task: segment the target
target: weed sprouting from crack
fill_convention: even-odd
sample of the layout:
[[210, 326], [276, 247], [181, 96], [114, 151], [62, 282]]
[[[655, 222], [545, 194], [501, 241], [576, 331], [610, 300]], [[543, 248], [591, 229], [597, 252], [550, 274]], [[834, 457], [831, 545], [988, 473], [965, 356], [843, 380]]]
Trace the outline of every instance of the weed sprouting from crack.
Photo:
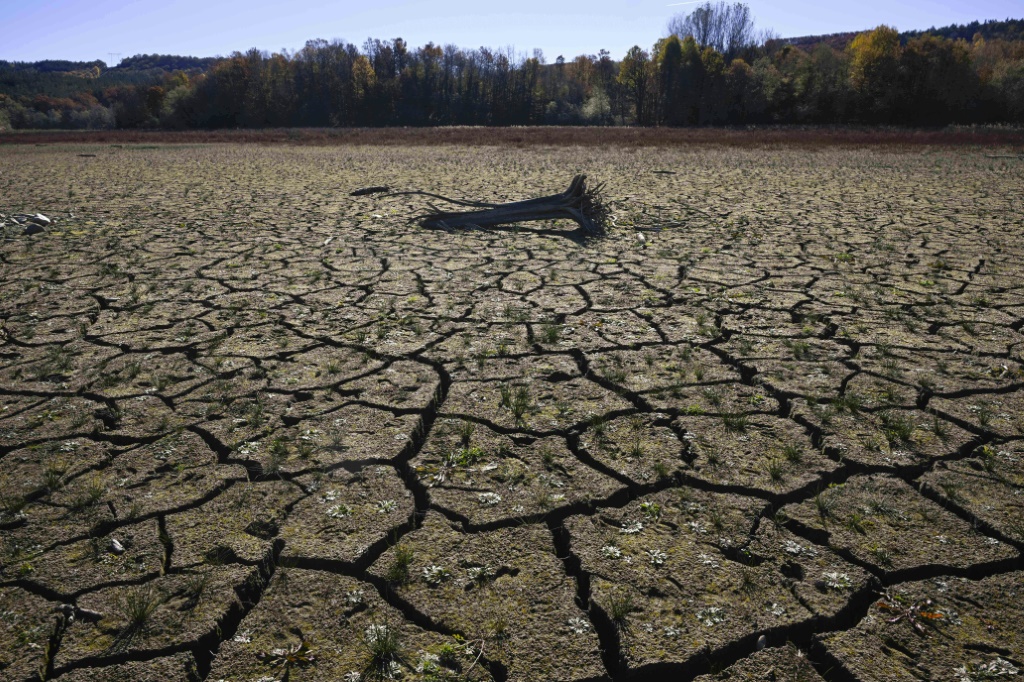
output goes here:
[[631, 614], [639, 610], [632, 592], [620, 590], [612, 593], [608, 598], [608, 617], [618, 630], [627, 630], [629, 627], [629, 618]]
[[891, 624], [906, 622], [919, 635], [924, 636], [928, 634], [926, 627], [933, 627], [945, 618], [945, 614], [936, 609], [934, 602], [930, 599], [912, 601], [894, 592], [890, 591], [884, 594], [882, 599], [876, 603], [876, 607], [887, 615], [886, 621]]
[[410, 569], [414, 556], [414, 550], [409, 546], [404, 544], [400, 544], [395, 547], [393, 559], [387, 570], [385, 577], [388, 582], [399, 585], [404, 585], [408, 583], [410, 579]]
[[287, 671], [294, 667], [305, 667], [315, 664], [317, 660], [312, 649], [305, 640], [288, 648], [276, 648], [266, 652], [260, 652], [256, 654], [258, 660], [266, 665], [276, 668], [282, 668]]

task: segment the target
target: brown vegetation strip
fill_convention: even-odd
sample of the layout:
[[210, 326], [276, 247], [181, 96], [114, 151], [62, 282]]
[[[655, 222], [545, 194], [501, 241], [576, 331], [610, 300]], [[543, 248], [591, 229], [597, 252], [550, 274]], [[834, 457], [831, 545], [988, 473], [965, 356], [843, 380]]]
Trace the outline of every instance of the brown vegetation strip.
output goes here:
[[1012, 146], [1024, 150], [1024, 129], [1012, 127], [958, 127], [939, 129], [786, 126], [782, 127], [706, 128], [570, 127], [512, 127], [502, 128], [453, 126], [430, 128], [338, 128], [197, 130], [183, 131], [130, 130], [102, 131], [21, 131], [0, 133], [0, 144], [58, 144], [79, 143], [146, 144], [246, 143], [255, 144], [414, 146], [468, 145], [473, 146], [558, 146], [677, 147], [693, 145], [720, 145], [740, 147], [782, 146], [821, 147], [840, 146]]

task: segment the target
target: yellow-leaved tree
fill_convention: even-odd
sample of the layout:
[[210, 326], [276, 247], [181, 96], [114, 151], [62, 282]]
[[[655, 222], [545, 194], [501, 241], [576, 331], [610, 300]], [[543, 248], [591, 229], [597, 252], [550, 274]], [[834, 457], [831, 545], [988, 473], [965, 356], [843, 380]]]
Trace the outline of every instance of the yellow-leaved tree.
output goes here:
[[898, 79], [901, 50], [899, 34], [895, 28], [883, 25], [871, 31], [859, 34], [850, 44], [848, 48], [850, 56], [850, 82], [860, 101], [863, 114], [871, 122], [889, 122], [894, 114], [899, 91]]

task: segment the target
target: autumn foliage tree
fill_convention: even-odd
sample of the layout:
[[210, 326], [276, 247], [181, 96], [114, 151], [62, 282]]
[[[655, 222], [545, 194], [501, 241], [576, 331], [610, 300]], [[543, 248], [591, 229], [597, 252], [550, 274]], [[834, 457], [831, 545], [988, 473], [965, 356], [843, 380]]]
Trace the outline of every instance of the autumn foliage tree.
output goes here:
[[638, 46], [633, 46], [627, 53], [620, 66], [617, 82], [623, 87], [633, 107], [637, 123], [641, 125], [652, 123], [650, 100], [653, 93], [654, 83], [652, 63], [648, 53]]
[[888, 26], [880, 26], [872, 31], [858, 35], [849, 46], [850, 64], [849, 76], [851, 86], [859, 95], [864, 118], [870, 122], [883, 123], [891, 122], [896, 109], [899, 87], [900, 40], [897, 30]]

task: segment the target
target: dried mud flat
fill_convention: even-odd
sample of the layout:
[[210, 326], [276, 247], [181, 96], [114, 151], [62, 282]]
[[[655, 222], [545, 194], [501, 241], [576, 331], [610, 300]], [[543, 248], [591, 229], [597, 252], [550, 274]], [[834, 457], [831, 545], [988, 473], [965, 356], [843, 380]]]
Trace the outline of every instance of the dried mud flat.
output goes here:
[[[987, 680], [1024, 676], [1024, 291], [1024, 173], [1018, 158], [988, 159], [985, 149], [693, 149], [116, 146], [5, 147], [0, 182], [0, 212], [42, 212], [59, 220], [45, 233], [28, 237], [9, 223], [0, 246], [0, 677], [6, 680], [702, 680]], [[616, 223], [605, 238], [585, 241], [569, 222], [484, 231], [424, 230], [408, 220], [428, 208], [424, 197], [347, 196], [355, 188], [381, 184], [485, 201], [524, 199], [561, 190], [577, 171], [604, 182]]]

